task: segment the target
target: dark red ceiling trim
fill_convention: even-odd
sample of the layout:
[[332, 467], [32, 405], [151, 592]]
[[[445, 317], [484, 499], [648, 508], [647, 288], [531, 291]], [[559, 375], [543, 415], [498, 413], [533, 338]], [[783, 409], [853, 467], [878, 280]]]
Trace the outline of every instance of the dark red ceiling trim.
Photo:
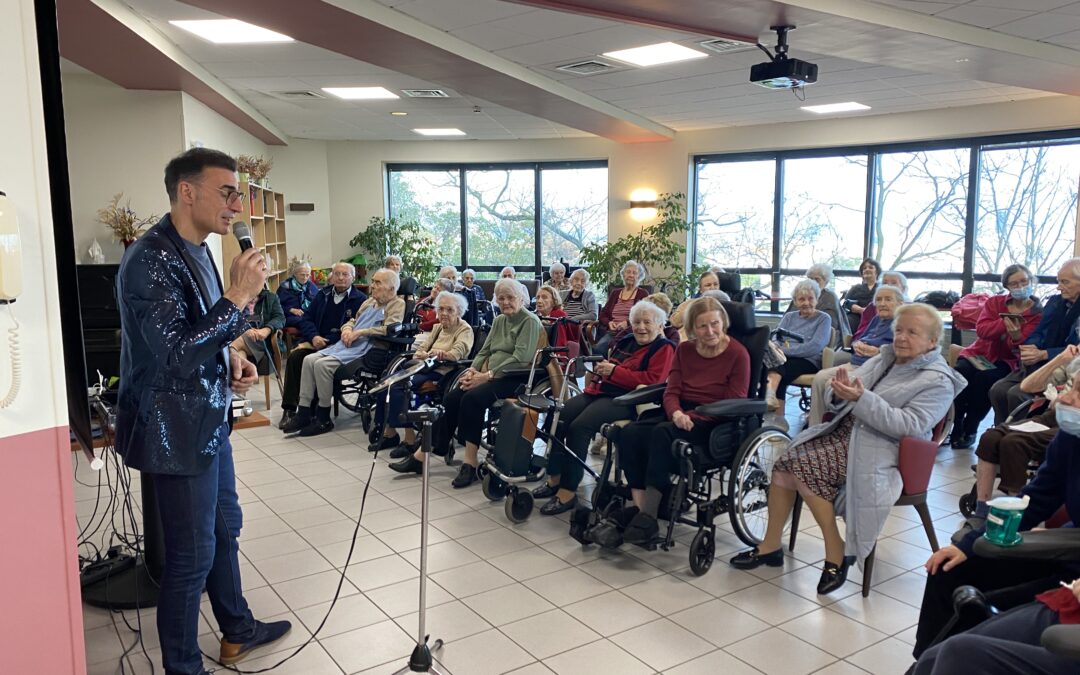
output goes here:
[[168, 57], [90, 0], [58, 0], [57, 9], [61, 56], [127, 89], [134, 89], [185, 92], [268, 145], [286, 145], [285, 141], [205, 82]]
[[621, 142], [644, 142], [667, 141], [669, 137], [616, 116], [604, 113], [431, 44], [320, 0], [232, 0], [225, 10], [219, 0], [181, 0], [187, 4], [246, 21], [286, 34], [300, 41], [426, 81], [515, 110]]

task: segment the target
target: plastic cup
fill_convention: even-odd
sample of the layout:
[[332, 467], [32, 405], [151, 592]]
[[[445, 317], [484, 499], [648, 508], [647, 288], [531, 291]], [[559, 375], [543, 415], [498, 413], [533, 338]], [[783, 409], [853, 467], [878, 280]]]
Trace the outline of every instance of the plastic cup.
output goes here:
[[1014, 546], [1022, 542], [1022, 536], [1017, 532], [1023, 513], [1029, 503], [1029, 497], [1025, 496], [1024, 498], [1010, 497], [1000, 497], [990, 501], [988, 505], [990, 510], [986, 520], [985, 538], [992, 543], [999, 546]]

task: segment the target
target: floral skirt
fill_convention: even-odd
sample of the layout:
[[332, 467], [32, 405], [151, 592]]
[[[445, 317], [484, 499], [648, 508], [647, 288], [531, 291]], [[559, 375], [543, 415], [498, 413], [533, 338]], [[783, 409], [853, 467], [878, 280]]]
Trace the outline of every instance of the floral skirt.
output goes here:
[[832, 432], [788, 448], [774, 464], [773, 470], [789, 473], [801, 482], [815, 495], [830, 502], [834, 501], [840, 490], [845, 485], [848, 449], [855, 416], [848, 414]]

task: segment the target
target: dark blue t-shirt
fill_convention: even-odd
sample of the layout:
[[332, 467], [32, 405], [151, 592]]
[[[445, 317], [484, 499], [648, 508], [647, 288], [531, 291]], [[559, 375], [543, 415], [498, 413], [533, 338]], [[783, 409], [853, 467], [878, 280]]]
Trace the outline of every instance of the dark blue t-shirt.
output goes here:
[[[222, 296], [217, 274], [212, 263], [208, 249], [205, 243], [197, 245], [183, 239], [186, 248], [196, 265], [196, 271], [207, 292], [210, 309]], [[227, 378], [231, 381], [231, 364], [228, 351], [229, 346], [227, 343], [222, 349], [227, 371]], [[225, 418], [228, 419], [228, 407]]]

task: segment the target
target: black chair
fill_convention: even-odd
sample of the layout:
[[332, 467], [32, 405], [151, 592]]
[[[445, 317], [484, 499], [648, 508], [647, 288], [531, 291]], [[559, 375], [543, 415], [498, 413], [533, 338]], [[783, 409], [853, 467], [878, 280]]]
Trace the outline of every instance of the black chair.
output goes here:
[[[666, 502], [668, 526], [660, 539], [645, 545], [650, 549], [669, 549], [675, 544], [674, 531], [677, 522], [698, 528], [689, 552], [691, 570], [699, 576], [710, 568], [715, 556], [715, 517], [727, 513], [737, 536], [748, 545], [756, 545], [762, 540], [767, 522], [767, 497], [773, 463], [788, 446], [791, 438], [781, 429], [764, 425], [766, 381], [762, 361], [769, 335], [768, 326], [757, 326], [752, 304], [723, 302], [730, 320], [728, 334], [746, 348], [750, 356], [750, 385], [746, 398], [724, 400], [697, 407], [696, 412], [722, 420], [711, 432], [708, 446], [676, 441], [670, 450], [679, 459], [679, 470]], [[634, 406], [661, 401], [666, 384], [658, 384], [618, 397], [617, 402]], [[604, 435], [617, 444], [621, 429], [613, 425], [605, 428]], [[602, 494], [594, 494], [594, 504], [610, 501]], [[616, 487], [599, 481], [597, 491]], [[713, 482], [718, 484], [717, 495], [713, 494]], [[693, 508], [693, 517], [686, 515]]]

